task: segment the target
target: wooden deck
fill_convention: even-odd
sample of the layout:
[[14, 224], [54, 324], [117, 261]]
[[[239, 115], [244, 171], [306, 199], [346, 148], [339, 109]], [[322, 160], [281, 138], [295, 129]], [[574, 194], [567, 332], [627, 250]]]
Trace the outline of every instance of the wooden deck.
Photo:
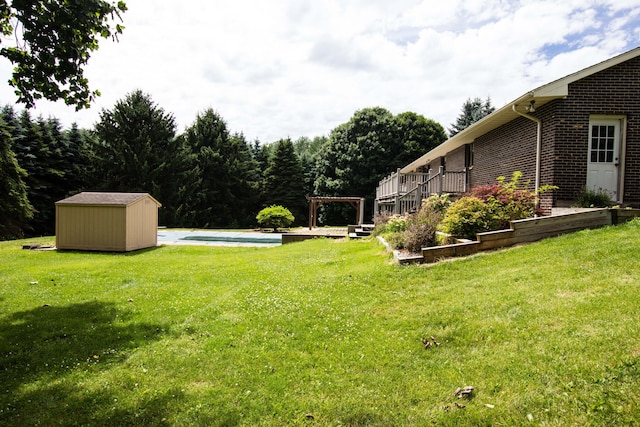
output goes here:
[[282, 233], [282, 244], [294, 243], [315, 238], [325, 238], [338, 239], [348, 237], [348, 227], [320, 227], [310, 229], [306, 228], [294, 229], [284, 233]]
[[423, 173], [411, 173], [403, 174], [399, 170], [380, 181], [376, 191], [374, 214], [385, 212], [395, 214], [401, 214], [413, 212], [419, 209], [423, 200], [433, 194], [449, 194], [458, 195], [466, 192], [467, 173], [465, 169], [461, 171], [446, 171], [441, 166], [437, 172]]

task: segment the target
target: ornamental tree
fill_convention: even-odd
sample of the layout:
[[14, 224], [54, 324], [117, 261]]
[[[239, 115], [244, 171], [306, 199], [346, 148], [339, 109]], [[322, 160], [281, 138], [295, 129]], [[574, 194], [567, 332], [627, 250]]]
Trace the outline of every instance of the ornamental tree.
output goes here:
[[294, 221], [295, 219], [291, 212], [285, 207], [277, 205], [272, 205], [261, 210], [256, 217], [256, 219], [260, 225], [268, 228], [272, 228], [275, 233], [278, 228], [282, 228], [290, 226]]

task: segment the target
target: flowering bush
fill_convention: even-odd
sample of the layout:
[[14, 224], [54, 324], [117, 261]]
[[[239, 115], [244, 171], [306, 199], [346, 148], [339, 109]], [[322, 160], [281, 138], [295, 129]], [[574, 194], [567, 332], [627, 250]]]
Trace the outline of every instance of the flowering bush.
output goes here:
[[401, 215], [395, 214], [390, 217], [386, 225], [386, 231], [392, 233], [405, 231], [407, 227], [408, 219], [409, 219], [407, 215]]
[[441, 195], [433, 194], [429, 197], [422, 201], [422, 210], [433, 211], [442, 214], [451, 206], [450, 195], [445, 193]]
[[[524, 188], [518, 188], [521, 172], [514, 172], [511, 180], [507, 182], [504, 177], [499, 177], [495, 183], [472, 188], [468, 194], [457, 201], [449, 208], [442, 222], [442, 228], [444, 232], [463, 238], [474, 239], [477, 233], [508, 228], [510, 221], [532, 217], [536, 214], [536, 202], [537, 194]], [[542, 190], [550, 189], [553, 187], [546, 187]]]
[[407, 226], [408, 215], [391, 214], [387, 212], [384, 212], [377, 215], [374, 219], [374, 224], [375, 226], [373, 234], [378, 235], [393, 233], [398, 233], [404, 231]]
[[447, 195], [441, 196], [433, 195], [424, 201], [420, 210], [416, 213], [403, 215], [394, 214], [389, 216], [383, 214], [376, 217], [376, 225], [375, 234], [382, 234], [390, 245], [396, 249], [405, 249], [411, 252], [420, 252], [422, 248], [435, 245], [436, 243], [436, 230], [446, 208], [450, 203]]

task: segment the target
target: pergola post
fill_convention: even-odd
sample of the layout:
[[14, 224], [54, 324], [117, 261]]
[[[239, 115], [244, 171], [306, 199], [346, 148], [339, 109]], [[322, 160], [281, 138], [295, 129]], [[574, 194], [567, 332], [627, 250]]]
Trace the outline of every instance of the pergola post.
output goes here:
[[308, 197], [309, 203], [309, 228], [310, 230], [317, 226], [317, 214], [318, 208], [321, 203], [336, 202], [344, 202], [348, 203], [356, 209], [357, 213], [356, 221], [358, 226], [364, 224], [364, 218], [365, 198], [357, 197]]

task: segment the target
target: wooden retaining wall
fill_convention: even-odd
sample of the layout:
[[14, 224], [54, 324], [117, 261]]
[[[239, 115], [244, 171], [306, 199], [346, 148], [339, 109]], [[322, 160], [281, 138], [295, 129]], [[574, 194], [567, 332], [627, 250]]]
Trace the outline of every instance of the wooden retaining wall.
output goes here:
[[537, 241], [549, 237], [557, 236], [585, 229], [595, 228], [622, 223], [640, 215], [640, 209], [599, 209], [591, 211], [519, 220], [510, 222], [510, 229], [481, 233], [477, 234], [477, 240], [473, 241], [449, 245], [425, 248], [422, 251], [423, 263], [432, 263], [444, 258], [463, 256], [474, 254], [483, 251]]

